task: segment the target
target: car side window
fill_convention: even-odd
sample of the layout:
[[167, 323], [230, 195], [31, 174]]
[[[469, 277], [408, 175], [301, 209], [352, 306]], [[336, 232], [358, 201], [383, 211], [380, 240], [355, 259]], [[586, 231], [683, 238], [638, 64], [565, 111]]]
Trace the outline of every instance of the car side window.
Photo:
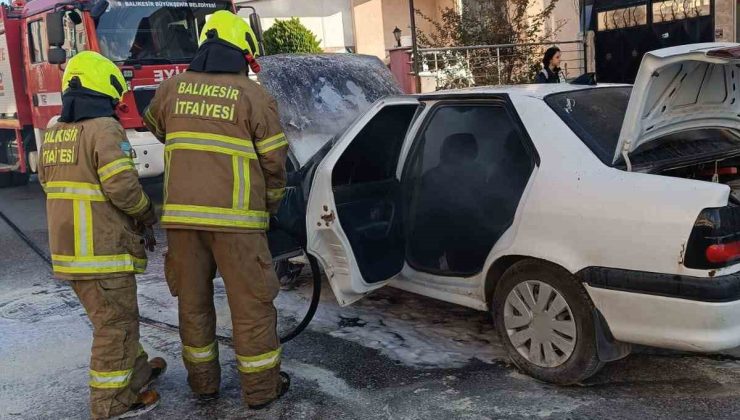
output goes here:
[[434, 112], [411, 153], [403, 182], [405, 187], [407, 245], [406, 256], [410, 265], [418, 270], [445, 275], [472, 275], [481, 271], [486, 258], [492, 247], [511, 225], [522, 195], [536, 162], [525, 146], [517, 124], [504, 105], [443, 105]]
[[46, 28], [44, 20], [37, 20], [28, 24], [28, 36], [30, 56], [32, 63], [39, 63], [47, 60], [47, 56], [48, 44], [46, 38]]
[[354, 184], [374, 182], [390, 179], [394, 177], [402, 145], [418, 105], [391, 105], [384, 108], [369, 121], [344, 152], [334, 167], [332, 175], [332, 183], [334, 187]]

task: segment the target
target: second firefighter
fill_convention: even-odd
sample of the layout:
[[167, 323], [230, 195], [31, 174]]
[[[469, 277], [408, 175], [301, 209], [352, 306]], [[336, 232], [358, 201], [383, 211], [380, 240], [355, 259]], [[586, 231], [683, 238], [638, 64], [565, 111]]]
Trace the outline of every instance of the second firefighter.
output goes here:
[[285, 162], [288, 144], [280, 126], [275, 101], [258, 84], [247, 78], [248, 66], [257, 52], [256, 38], [248, 24], [241, 18], [227, 11], [218, 11], [211, 16], [202, 31], [199, 49], [188, 71], [162, 83], [144, 116], [147, 126], [165, 145], [165, 190], [162, 223], [167, 232], [169, 248], [165, 263], [166, 277], [171, 291], [178, 299], [183, 358], [192, 390], [203, 399], [217, 398], [220, 385], [220, 369], [216, 336], [216, 314], [213, 298], [213, 281], [217, 268], [223, 278], [231, 312], [237, 368], [240, 372], [244, 401], [253, 409], [264, 408], [284, 394], [289, 386], [289, 377], [280, 371], [281, 350], [276, 329], [277, 314], [273, 302], [279, 290], [279, 283], [274, 271], [266, 237], [270, 214], [276, 212], [283, 195], [286, 179]]

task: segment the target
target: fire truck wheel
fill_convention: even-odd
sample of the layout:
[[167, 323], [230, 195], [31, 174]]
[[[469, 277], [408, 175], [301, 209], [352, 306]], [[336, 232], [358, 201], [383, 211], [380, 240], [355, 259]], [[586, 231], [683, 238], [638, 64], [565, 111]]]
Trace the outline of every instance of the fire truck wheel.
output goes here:
[[28, 184], [30, 176], [30, 172], [26, 171], [28, 172], [23, 173], [19, 172], [12, 172], [11, 175], [11, 186], [23, 186]]
[[0, 172], [0, 188], [6, 188], [12, 186], [12, 181], [13, 177], [11, 172]]

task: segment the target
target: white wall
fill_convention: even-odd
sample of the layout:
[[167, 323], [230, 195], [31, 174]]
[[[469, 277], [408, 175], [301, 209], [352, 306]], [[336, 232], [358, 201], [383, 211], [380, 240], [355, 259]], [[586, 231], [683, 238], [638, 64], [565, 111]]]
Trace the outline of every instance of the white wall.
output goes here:
[[[353, 30], [352, 11], [349, 0], [256, 0], [241, 3], [254, 7], [262, 19], [263, 29], [266, 30], [273, 25], [276, 19], [288, 19], [292, 17], [298, 17], [303, 25], [312, 31], [321, 42], [321, 46], [327, 51], [342, 51], [347, 47], [354, 47], [355, 43]], [[244, 16], [249, 15], [249, 10], [244, 9], [239, 13]]]

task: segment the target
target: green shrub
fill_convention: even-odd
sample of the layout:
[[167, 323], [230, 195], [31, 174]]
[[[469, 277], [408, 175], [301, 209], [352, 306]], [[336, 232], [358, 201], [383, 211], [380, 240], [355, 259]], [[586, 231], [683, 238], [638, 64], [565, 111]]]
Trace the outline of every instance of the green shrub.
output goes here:
[[299, 18], [293, 18], [289, 20], [276, 21], [273, 26], [264, 32], [264, 44], [266, 55], [270, 55], [286, 53], [322, 53], [320, 42], [313, 33], [300, 23]]

